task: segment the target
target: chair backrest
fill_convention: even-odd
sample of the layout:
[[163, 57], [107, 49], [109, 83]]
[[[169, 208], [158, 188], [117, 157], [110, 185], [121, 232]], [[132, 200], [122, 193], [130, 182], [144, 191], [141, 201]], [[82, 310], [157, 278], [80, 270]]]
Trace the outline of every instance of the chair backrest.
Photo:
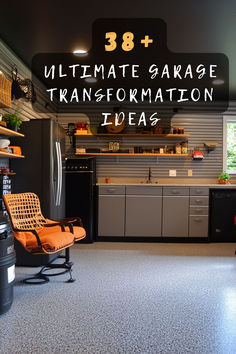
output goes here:
[[3, 196], [4, 201], [12, 223], [13, 229], [20, 230], [37, 229], [41, 229], [46, 222], [46, 221], [42, 214], [39, 199], [37, 195], [33, 193], [19, 193], [17, 194], [7, 194]]

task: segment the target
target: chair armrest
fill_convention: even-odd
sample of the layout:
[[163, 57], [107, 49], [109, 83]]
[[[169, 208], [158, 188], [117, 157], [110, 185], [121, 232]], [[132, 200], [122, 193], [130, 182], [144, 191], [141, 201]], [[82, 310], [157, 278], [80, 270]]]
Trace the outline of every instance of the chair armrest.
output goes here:
[[72, 224], [76, 222], [78, 223], [80, 227], [83, 227], [82, 219], [79, 217], [68, 217], [63, 219], [57, 220], [55, 220], [55, 222], [51, 224], [49, 223], [45, 224], [45, 226], [51, 226], [62, 225], [69, 226], [69, 224]]
[[35, 229], [13, 229], [13, 231], [18, 232], [29, 232], [33, 233], [37, 240], [38, 246], [42, 248], [43, 248], [42, 245], [41, 241], [37, 232]]
[[77, 222], [79, 225], [79, 226], [83, 227], [82, 219], [79, 217], [69, 217], [59, 220], [58, 221], [62, 222], [73, 223]]

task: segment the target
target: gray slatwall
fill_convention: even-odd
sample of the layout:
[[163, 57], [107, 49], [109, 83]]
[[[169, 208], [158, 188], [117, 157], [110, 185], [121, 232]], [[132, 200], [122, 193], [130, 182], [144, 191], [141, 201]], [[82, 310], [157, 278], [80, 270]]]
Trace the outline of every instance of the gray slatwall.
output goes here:
[[[98, 177], [147, 177], [148, 167], [152, 167], [154, 177], [168, 177], [169, 169], [177, 169], [177, 177], [186, 177], [188, 168], [193, 170], [193, 177], [198, 178], [214, 178], [218, 176], [222, 170], [222, 153], [223, 123], [222, 116], [210, 115], [198, 116], [200, 115], [184, 116], [180, 116], [173, 117], [172, 122], [174, 126], [180, 126], [185, 128], [185, 133], [191, 134], [188, 140], [190, 153], [195, 147], [199, 147], [205, 153], [205, 159], [202, 161], [192, 161], [191, 157], [186, 158], [166, 157], [122, 157], [124, 156], [113, 157], [105, 156], [101, 157], [97, 157], [97, 163]], [[131, 138], [127, 139], [123, 138], [118, 139], [112, 138], [95, 138], [77, 137], [76, 147], [107, 147], [109, 141], [120, 141], [122, 148], [137, 146], [144, 146], [149, 147], [169, 145], [173, 145], [179, 140], [151, 138]], [[85, 121], [84, 115], [68, 114], [58, 114], [58, 120], [65, 128], [69, 122]], [[217, 141], [219, 144], [216, 150], [208, 154], [204, 149], [203, 141]], [[67, 138], [67, 152], [72, 153], [73, 151]], [[92, 117], [93, 121], [97, 119], [95, 116]]]
[[[17, 66], [19, 76], [22, 78], [31, 78], [31, 72], [15, 54], [0, 40], [0, 69], [7, 78], [11, 80], [11, 71], [13, 66]], [[51, 103], [48, 109], [48, 114], [39, 114], [34, 111], [30, 102], [24, 102], [20, 106], [20, 116], [22, 120], [26, 120], [47, 117], [56, 118], [56, 111], [55, 107]], [[39, 111], [43, 107], [48, 100], [47, 96], [45, 94], [45, 89], [39, 81], [36, 81], [37, 85], [35, 89], [37, 96], [37, 101], [36, 106]], [[18, 106], [16, 106], [17, 102], [13, 101], [11, 109], [5, 108], [0, 108], [0, 112], [1, 114], [14, 112]], [[0, 168], [9, 167], [9, 159], [0, 159]], [[19, 139], [19, 146], [20, 144], [20, 137]]]
[[[11, 71], [13, 66], [17, 66], [19, 76], [22, 78], [31, 78], [31, 72], [17, 56], [0, 40], [0, 69], [4, 74], [7, 78], [11, 80]], [[55, 111], [56, 113], [56, 108], [51, 102], [48, 108], [48, 112], [43, 114], [36, 112], [32, 107], [31, 103], [24, 101], [20, 108], [20, 117], [24, 120], [39, 118], [49, 117], [56, 118]], [[37, 102], [36, 107], [39, 112], [43, 107], [45, 112], [45, 103], [49, 101], [44, 88], [40, 81], [36, 80], [37, 85], [35, 88], [37, 96]], [[10, 109], [4, 109], [0, 108], [0, 113], [5, 114], [3, 113], [14, 112], [16, 107], [16, 102], [13, 101], [12, 108]]]

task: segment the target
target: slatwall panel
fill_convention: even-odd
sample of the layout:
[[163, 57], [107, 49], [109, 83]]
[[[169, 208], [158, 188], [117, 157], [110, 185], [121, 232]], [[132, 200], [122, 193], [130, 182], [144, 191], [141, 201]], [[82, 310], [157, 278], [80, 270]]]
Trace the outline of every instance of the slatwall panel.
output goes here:
[[[11, 71], [14, 66], [16, 66], [18, 70], [18, 73], [21, 78], [31, 78], [31, 72], [15, 54], [0, 40], [0, 69], [7, 78], [11, 80]], [[20, 105], [20, 116], [23, 121], [26, 120], [38, 118], [56, 118], [56, 108], [51, 102], [47, 109], [48, 113], [40, 114], [36, 112], [32, 107], [31, 103], [23, 101]], [[37, 80], [33, 81], [37, 83], [35, 89], [37, 96], [37, 101], [36, 106], [39, 112], [43, 109], [45, 112], [45, 103], [49, 101], [45, 94], [45, 90], [41, 83]], [[17, 102], [13, 100], [11, 109], [6, 109], [0, 108], [0, 112], [1, 114], [14, 112], [18, 106], [16, 106]], [[0, 168], [9, 167], [9, 159], [0, 159]], [[19, 143], [20, 145], [20, 138]]]
[[[177, 177], [186, 177], [188, 168], [193, 170], [193, 177], [198, 178], [214, 178], [218, 176], [222, 170], [222, 155], [223, 121], [221, 115], [206, 115], [202, 116], [198, 115], [179, 116], [173, 117], [172, 122], [174, 126], [180, 126], [185, 128], [185, 133], [190, 134], [188, 140], [190, 153], [195, 147], [199, 147], [205, 154], [205, 159], [202, 161], [193, 161], [190, 157], [186, 158], [166, 157], [122, 157], [124, 156], [113, 157], [105, 156], [97, 157], [97, 165], [98, 177], [147, 177], [148, 167], [152, 167], [153, 177], [168, 177], [169, 169], [177, 169]], [[100, 138], [77, 137], [76, 147], [108, 147], [108, 141], [120, 141], [121, 147], [126, 148], [136, 146], [157, 147], [155, 146], [173, 145], [179, 140], [171, 139], [149, 138], [122, 138], [118, 139], [110, 138]], [[62, 113], [58, 115], [58, 120], [65, 128], [69, 122], [85, 121], [85, 116], [81, 114], [70, 114]], [[219, 144], [215, 151], [208, 153], [204, 150], [204, 141], [217, 141]], [[96, 118], [96, 114], [91, 112], [89, 115], [93, 122], [102, 118]], [[67, 153], [73, 153], [68, 138], [67, 140]]]
[[[55, 118], [56, 108], [51, 102], [47, 109], [47, 113], [37, 113], [41, 111], [45, 111], [45, 103], [49, 102], [43, 86], [38, 80], [34, 80], [37, 84], [35, 88], [37, 96], [37, 102], [35, 106], [38, 112], [33, 109], [31, 103], [24, 101], [20, 108], [20, 117], [24, 120], [48, 117]], [[20, 59], [0, 40], [0, 69], [4, 74], [7, 78], [11, 80], [11, 71], [14, 66], [16, 66], [18, 70], [18, 73], [21, 78], [28, 78], [32, 79], [30, 69], [26, 67]], [[13, 101], [12, 108], [10, 109], [4, 109], [0, 108], [0, 113], [4, 114], [5, 113], [14, 112], [16, 108], [16, 101]]]

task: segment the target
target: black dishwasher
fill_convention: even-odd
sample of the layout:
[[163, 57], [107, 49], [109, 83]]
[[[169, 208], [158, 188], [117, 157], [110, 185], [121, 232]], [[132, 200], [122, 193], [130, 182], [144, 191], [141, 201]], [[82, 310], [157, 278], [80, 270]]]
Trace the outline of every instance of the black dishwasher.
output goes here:
[[211, 189], [210, 192], [210, 241], [215, 242], [236, 242], [236, 189], [228, 188], [220, 188], [216, 189]]
[[85, 157], [79, 158], [67, 158], [66, 161], [66, 217], [73, 217], [78, 216], [82, 218], [83, 224], [86, 231], [86, 238], [79, 242], [87, 243], [91, 243], [94, 241], [96, 233], [96, 221], [95, 223], [96, 211], [96, 161], [94, 157], [89, 158]]

